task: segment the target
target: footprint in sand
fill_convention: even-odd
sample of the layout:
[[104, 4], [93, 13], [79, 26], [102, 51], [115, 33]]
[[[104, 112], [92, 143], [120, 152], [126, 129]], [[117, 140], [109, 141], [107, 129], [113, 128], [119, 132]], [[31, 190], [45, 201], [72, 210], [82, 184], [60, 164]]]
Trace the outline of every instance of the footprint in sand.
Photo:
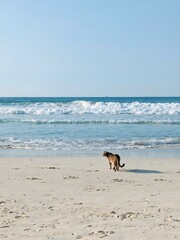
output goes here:
[[113, 182], [117, 182], [128, 183], [134, 183], [135, 181], [122, 179], [115, 178], [117, 179], [113, 179]]
[[64, 179], [79, 179], [79, 177], [75, 176], [68, 176], [66, 177], [62, 178]]
[[159, 178], [161, 179], [156, 178], [156, 179], [153, 180], [156, 181], [168, 181], [165, 179]]
[[28, 180], [42, 180], [42, 179], [34, 177], [30, 178], [25, 178]]

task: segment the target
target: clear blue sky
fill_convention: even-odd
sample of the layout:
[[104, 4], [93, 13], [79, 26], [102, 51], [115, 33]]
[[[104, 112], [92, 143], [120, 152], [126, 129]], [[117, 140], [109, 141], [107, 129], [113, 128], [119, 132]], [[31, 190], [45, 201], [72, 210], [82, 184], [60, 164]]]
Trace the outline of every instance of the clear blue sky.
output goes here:
[[180, 0], [0, 0], [0, 96], [99, 96], [180, 96]]

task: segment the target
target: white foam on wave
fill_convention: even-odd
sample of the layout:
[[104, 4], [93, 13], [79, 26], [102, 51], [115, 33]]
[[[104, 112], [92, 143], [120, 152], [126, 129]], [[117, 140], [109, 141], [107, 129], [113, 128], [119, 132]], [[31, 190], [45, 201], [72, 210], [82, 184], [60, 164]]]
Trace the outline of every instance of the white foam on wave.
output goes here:
[[[129, 119], [119, 119], [115, 120], [113, 119], [103, 120], [89, 119], [91, 120], [86, 119], [82, 120], [84, 119], [77, 120], [75, 119], [66, 119], [62, 120], [52, 119], [26, 119], [24, 120], [19, 120], [19, 122], [25, 123], [42, 124], [167, 124], [178, 125], [180, 124], [180, 120], [176, 120], [166, 119], [158, 120], [160, 119], [153, 120]], [[17, 120], [15, 120], [16, 121], [17, 123]]]
[[51, 139], [28, 139], [30, 140], [22, 139], [10, 138], [8, 139], [0, 139], [0, 149], [22, 149], [53, 150], [85, 150], [89, 149], [93, 150], [114, 149], [120, 150], [125, 149], [136, 149], [157, 148], [180, 148], [180, 138], [173, 138], [153, 139], [135, 140], [129, 141], [125, 140], [107, 139]]
[[21, 105], [17, 104], [6, 106], [0, 106], [0, 114], [6, 115], [7, 114], [15, 114], [20, 115], [24, 114], [31, 115], [47, 115], [58, 114], [56, 115], [65, 114], [119, 114], [148, 115], [146, 114], [153, 115], [167, 114], [171, 115], [176, 114], [180, 114], [180, 103], [148, 103], [134, 102], [130, 103], [108, 102], [101, 102], [79, 101], [75, 101], [67, 103], [34, 103]]

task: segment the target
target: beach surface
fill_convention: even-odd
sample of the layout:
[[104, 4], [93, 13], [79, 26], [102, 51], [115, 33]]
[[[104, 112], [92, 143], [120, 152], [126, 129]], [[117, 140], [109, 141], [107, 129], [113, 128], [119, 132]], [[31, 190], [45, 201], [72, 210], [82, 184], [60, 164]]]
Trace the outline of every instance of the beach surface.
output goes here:
[[0, 158], [0, 239], [27, 240], [44, 240], [48, 239], [55, 240], [90, 239], [94, 240], [99, 239], [165, 239], [178, 239], [180, 235], [180, 159], [171, 158], [167, 159], [143, 158], [138, 158], [128, 157], [121, 160], [121, 163], [126, 163], [125, 167], [118, 172], [109, 169], [107, 159], [99, 155], [100, 156], [76, 157], [52, 157]]

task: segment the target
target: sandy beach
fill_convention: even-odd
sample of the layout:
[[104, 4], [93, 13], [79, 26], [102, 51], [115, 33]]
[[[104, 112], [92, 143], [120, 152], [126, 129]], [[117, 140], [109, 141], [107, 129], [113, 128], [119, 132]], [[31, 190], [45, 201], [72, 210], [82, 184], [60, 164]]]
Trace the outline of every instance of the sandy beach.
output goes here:
[[94, 239], [149, 239], [179, 239], [180, 233], [180, 159], [148, 159], [128, 158], [122, 159], [121, 163], [125, 162], [126, 166], [117, 173], [109, 169], [107, 159], [100, 156], [89, 157], [59, 157], [37, 158], [33, 157], [25, 158], [0, 158], [0, 239], [27, 240], [31, 239], [36, 240]]

